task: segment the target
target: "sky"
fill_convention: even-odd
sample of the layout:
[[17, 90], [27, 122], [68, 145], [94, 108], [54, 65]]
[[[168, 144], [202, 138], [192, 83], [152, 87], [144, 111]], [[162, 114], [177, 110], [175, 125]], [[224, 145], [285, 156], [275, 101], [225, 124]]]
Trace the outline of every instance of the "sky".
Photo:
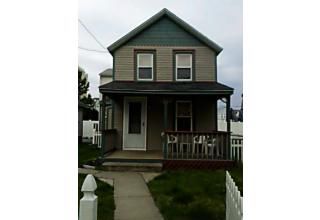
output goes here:
[[78, 31], [79, 33], [78, 46], [97, 51], [87, 51], [82, 49], [78, 49], [78, 59], [79, 65], [87, 72], [90, 85], [89, 91], [93, 97], [99, 97], [99, 73], [108, 68], [112, 68], [112, 57], [105, 48], [164, 8], [168, 9], [197, 30], [222, 47], [223, 51], [219, 54], [217, 59], [218, 71], [218, 81], [235, 89], [231, 99], [231, 106], [234, 108], [240, 108], [241, 102], [241, 96], [243, 88], [243, 22], [243, 16], [242, 1], [224, 0], [200, 0], [196, 1], [186, 0], [120, 0], [79, 0], [79, 18], [83, 23], [94, 35], [102, 45], [99, 45], [78, 21]]

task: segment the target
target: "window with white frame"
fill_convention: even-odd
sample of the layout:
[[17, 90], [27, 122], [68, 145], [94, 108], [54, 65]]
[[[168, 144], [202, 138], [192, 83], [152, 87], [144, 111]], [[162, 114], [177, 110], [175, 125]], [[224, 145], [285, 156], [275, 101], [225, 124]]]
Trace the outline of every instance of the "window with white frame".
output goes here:
[[137, 79], [140, 80], [153, 80], [153, 54], [151, 53], [138, 53], [137, 56]]
[[179, 81], [188, 81], [192, 80], [192, 54], [176, 54], [176, 80]]
[[176, 127], [176, 131], [192, 131], [192, 102], [190, 101], [177, 101], [176, 104], [176, 122], [175, 120]]

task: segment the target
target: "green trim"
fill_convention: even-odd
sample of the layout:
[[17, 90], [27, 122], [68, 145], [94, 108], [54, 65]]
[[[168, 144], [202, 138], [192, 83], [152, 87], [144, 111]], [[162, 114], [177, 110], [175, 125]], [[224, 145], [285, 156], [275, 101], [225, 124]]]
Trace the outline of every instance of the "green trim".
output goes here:
[[193, 35], [186, 31], [166, 16], [165, 16], [143, 31], [136, 36], [130, 39], [125, 45], [126, 46], [177, 46], [184, 47], [188, 46], [191, 47], [193, 46], [206, 47], [206, 45], [196, 38]]
[[181, 28], [187, 32], [192, 35], [201, 42], [209, 47], [213, 50], [217, 52], [217, 56], [222, 50], [222, 47], [215, 43], [188, 24], [171, 12], [168, 9], [164, 8], [158, 13], [127, 34], [108, 47], [109, 53], [113, 54], [115, 50], [122, 46], [134, 37], [136, 36], [151, 26], [164, 17], [167, 17]]

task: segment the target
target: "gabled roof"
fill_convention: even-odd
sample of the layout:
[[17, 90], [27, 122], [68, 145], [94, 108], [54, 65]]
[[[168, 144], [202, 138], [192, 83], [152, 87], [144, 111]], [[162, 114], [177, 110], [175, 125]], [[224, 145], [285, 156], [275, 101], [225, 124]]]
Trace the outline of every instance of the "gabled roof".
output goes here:
[[151, 26], [165, 16], [172, 20], [175, 23], [187, 32], [212, 49], [218, 54], [222, 51], [222, 47], [215, 43], [188, 24], [171, 12], [167, 9], [165, 8], [160, 11], [160, 12], [156, 14], [146, 21], [112, 44], [108, 47], [109, 52], [112, 54], [117, 49], [126, 43], [131, 39]]

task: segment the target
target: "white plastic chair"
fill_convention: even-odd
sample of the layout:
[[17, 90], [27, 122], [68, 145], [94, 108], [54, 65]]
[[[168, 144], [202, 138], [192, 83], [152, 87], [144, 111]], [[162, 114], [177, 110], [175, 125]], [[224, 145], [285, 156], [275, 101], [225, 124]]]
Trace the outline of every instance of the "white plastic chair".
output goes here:
[[203, 145], [203, 141], [205, 137], [201, 135], [197, 135], [193, 137], [192, 150], [193, 155], [195, 152], [195, 150], [198, 154], [199, 152], [199, 146], [202, 145]]
[[169, 147], [171, 144], [171, 152], [173, 155], [174, 150], [173, 150], [175, 145], [177, 151], [177, 147], [178, 139], [176, 136], [172, 135], [167, 135], [167, 140], [168, 152], [169, 154]]
[[[203, 144], [204, 146], [202, 150], [202, 153], [205, 153], [205, 155], [208, 155], [208, 151], [210, 155], [213, 155], [214, 152], [216, 147], [217, 147], [216, 144], [216, 140], [215, 138], [211, 139], [210, 140], [207, 136], [204, 140], [204, 144]], [[217, 156], [220, 156], [220, 154], [221, 153], [217, 152]]]

